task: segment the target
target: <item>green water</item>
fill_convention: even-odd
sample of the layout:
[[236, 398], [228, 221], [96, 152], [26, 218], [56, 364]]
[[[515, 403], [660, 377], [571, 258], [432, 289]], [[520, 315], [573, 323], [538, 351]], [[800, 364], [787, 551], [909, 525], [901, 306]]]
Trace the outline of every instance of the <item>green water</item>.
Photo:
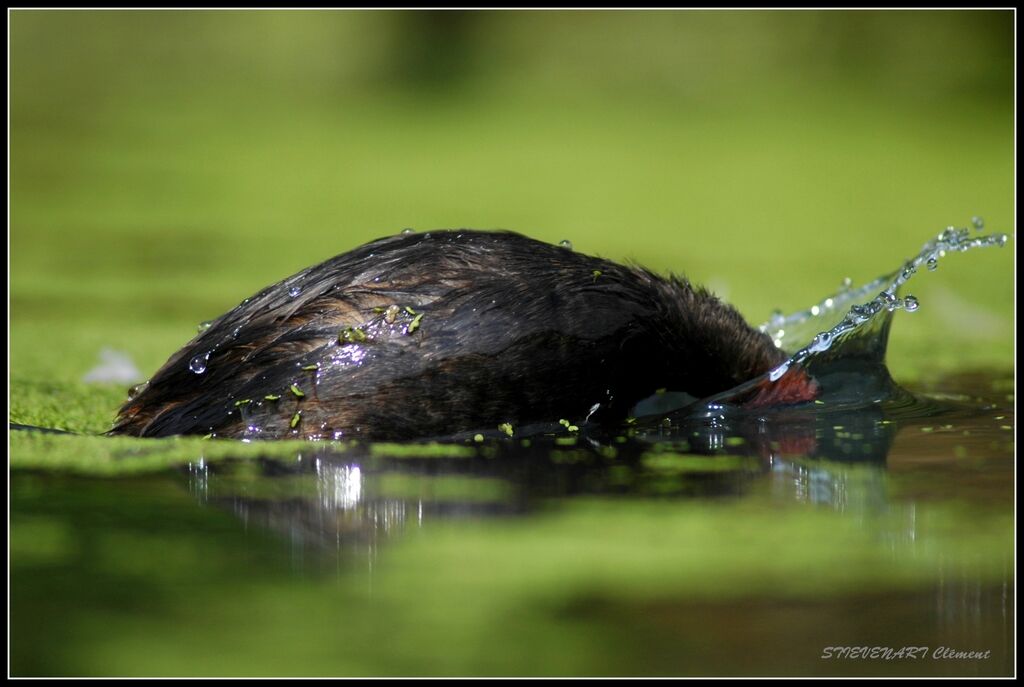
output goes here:
[[[82, 675], [1006, 675], [1013, 666], [1013, 416], [1010, 378], [987, 376], [942, 379], [932, 397], [955, 409], [902, 421], [882, 456], [809, 459], [779, 451], [767, 461], [743, 455], [738, 442], [722, 456], [680, 455], [671, 440], [649, 435], [594, 450], [579, 442], [523, 447], [517, 440], [468, 446], [255, 445], [191, 442], [194, 458], [180, 468], [112, 478], [35, 469], [15, 471], [12, 483], [12, 664], [15, 674]], [[827, 646], [929, 647], [917, 660], [822, 659]], [[81, 438], [20, 433], [12, 439], [25, 450], [70, 451]], [[942, 647], [988, 653], [984, 659], [936, 659]], [[108, 461], [132, 461], [131, 455], [111, 454]]]
[[[990, 231], [1013, 233], [1013, 38], [1011, 13], [498, 13], [436, 25], [397, 13], [55, 13], [19, 11], [11, 20], [9, 421], [96, 435], [106, 430], [129, 385], [84, 383], [104, 347], [124, 351], [147, 376], [209, 320], [271, 282], [370, 239], [409, 227], [507, 227], [553, 243], [570, 238], [576, 250], [684, 273], [734, 303], [753, 323], [815, 303], [848, 275], [860, 283], [894, 268], [942, 228], [982, 214]], [[448, 447], [258, 445], [191, 439], [152, 441], [16, 432], [10, 434], [10, 671], [16, 675], [699, 675], [736, 674], [1007, 675], [1014, 669], [1014, 260], [1012, 248], [954, 255], [912, 284], [922, 308], [895, 317], [888, 361], [895, 380], [962, 408], [870, 427], [817, 427], [773, 448], [770, 461], [733, 442], [700, 457], [653, 429], [624, 442]], [[865, 660], [820, 658], [826, 646], [944, 647], [992, 652], [986, 659]]]

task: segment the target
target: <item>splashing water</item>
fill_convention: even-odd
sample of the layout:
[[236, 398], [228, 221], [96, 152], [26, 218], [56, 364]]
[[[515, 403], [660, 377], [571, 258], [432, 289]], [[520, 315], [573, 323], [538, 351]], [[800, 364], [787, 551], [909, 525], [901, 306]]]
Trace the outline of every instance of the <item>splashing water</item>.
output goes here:
[[[862, 369], [874, 368], [884, 386], [892, 385], [883, 364], [890, 325], [894, 311], [915, 312], [921, 305], [914, 295], [901, 296], [900, 291], [923, 265], [930, 271], [937, 269], [938, 262], [950, 252], [964, 252], [974, 248], [1006, 245], [1007, 234], [971, 235], [970, 229], [950, 226], [924, 245], [919, 253], [900, 268], [857, 288], [852, 288], [852, 280], [844, 280], [839, 290], [808, 309], [788, 315], [775, 311], [769, 321], [759, 326], [789, 357], [765, 375], [703, 401], [701, 405], [705, 414], [707, 410], [718, 411], [722, 405], [743, 405], [759, 390], [763, 392], [772, 385], [785, 383], [791, 372], [805, 371], [821, 382], [822, 377], [839, 370], [849, 370], [852, 363]], [[976, 217], [971, 220], [975, 230], [980, 232], [984, 225], [983, 219]], [[826, 385], [821, 390], [827, 398], [835, 389]], [[846, 398], [847, 407], [854, 400]]]

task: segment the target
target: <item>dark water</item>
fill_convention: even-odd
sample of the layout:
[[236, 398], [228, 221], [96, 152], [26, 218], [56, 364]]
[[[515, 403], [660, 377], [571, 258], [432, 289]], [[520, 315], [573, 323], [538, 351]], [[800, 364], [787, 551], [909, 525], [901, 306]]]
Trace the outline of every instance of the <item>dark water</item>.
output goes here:
[[[616, 436], [592, 436], [585, 429], [555, 437], [436, 446], [360, 446], [303, 452], [288, 459], [197, 461], [179, 471], [109, 480], [16, 471], [11, 481], [11, 671], [17, 675], [402, 675], [1007, 675], [1013, 671], [1013, 380], [1009, 375], [977, 374], [940, 379], [875, 405], [874, 411], [795, 414], [758, 427], [734, 420], [695, 436], [686, 414], [641, 418]], [[929, 647], [921, 658], [822, 658], [828, 647]], [[985, 658], [939, 658], [941, 649], [982, 652]]]

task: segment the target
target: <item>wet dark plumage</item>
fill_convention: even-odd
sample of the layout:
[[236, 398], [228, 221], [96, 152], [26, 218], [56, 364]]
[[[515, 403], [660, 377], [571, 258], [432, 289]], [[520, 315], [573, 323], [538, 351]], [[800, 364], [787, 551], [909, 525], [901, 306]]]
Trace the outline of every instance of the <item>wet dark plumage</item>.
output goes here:
[[462, 230], [400, 235], [374, 241], [301, 272], [261, 291], [221, 317], [167, 361], [143, 390], [123, 405], [112, 433], [145, 436], [212, 433], [218, 436], [399, 439], [443, 435], [480, 428], [584, 418], [600, 403], [591, 419], [620, 420], [633, 404], [662, 387], [704, 398], [769, 371], [784, 358], [767, 336], [749, 327], [736, 310], [681, 278], [663, 277], [511, 233]]

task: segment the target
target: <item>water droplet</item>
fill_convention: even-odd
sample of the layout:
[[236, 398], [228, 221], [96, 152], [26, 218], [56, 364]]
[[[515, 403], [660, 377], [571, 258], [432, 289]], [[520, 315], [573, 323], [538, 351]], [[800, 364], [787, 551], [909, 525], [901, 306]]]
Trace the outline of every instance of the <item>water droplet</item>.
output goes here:
[[196, 374], [201, 374], [205, 372], [207, 368], [207, 364], [212, 351], [209, 351], [204, 354], [196, 355], [190, 362], [189, 366], [191, 371]]
[[845, 277], [842, 281], [840, 285], [840, 290], [844, 291], [851, 288], [853, 282], [851, 277]]
[[401, 232], [402, 235], [410, 235], [415, 233], [415, 229], [411, 228], [403, 228]]
[[199, 323], [197, 331], [202, 332], [210, 328], [215, 320], [209, 320]]
[[938, 260], [934, 257], [929, 257], [926, 263], [926, 266], [929, 271], [936, 271], [938, 264]]
[[832, 341], [832, 336], [831, 332], [819, 332], [814, 338], [811, 348], [812, 351], [820, 352], [828, 349]]
[[134, 385], [129, 389], [128, 396], [128, 400], [134, 400], [138, 395], [142, 393], [148, 385], [148, 381], [142, 383]]
[[974, 216], [971, 221], [973, 225], [976, 230], [981, 231], [984, 227], [984, 219], [979, 216]]
[[560, 241], [558, 245], [563, 248], [570, 250], [572, 250], [573, 246], [572, 242], [566, 239], [561, 241]]
[[907, 295], [903, 300], [903, 306], [904, 310], [908, 312], [912, 312], [916, 311], [919, 307], [919, 302], [917, 298], [911, 295]]
[[302, 286], [294, 286], [289, 289], [288, 293], [290, 297], [294, 298], [300, 295], [302, 291]]
[[770, 381], [774, 382], [780, 378], [788, 371], [789, 367], [789, 363], [784, 363], [772, 370], [769, 376]]

